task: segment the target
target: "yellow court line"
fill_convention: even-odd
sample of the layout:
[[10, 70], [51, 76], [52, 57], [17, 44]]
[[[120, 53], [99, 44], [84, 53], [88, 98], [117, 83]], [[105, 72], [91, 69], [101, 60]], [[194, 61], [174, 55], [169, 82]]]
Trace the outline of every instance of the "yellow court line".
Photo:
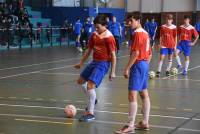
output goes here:
[[169, 110], [176, 110], [176, 108], [167, 107], [166, 109]]
[[182, 109], [185, 111], [194, 111], [191, 109]]
[[35, 120], [21, 119], [15, 119], [16, 121], [29, 122], [42, 123], [55, 124], [59, 124], [68, 125], [72, 125], [72, 123], [59, 122], [49, 121], [39, 120]]

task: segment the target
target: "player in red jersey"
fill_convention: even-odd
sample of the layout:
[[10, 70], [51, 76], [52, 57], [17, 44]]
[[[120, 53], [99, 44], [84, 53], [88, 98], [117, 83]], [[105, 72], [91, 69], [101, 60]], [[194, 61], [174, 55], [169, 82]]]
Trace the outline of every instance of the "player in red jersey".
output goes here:
[[[134, 33], [132, 37], [132, 41], [130, 49], [130, 57], [128, 63], [125, 68], [124, 72], [124, 76], [125, 78], [129, 78], [129, 84], [128, 88], [129, 92], [128, 99], [129, 97], [129, 106], [130, 104], [129, 111], [129, 115], [128, 117], [129, 121], [128, 125], [126, 125], [121, 129], [116, 131], [116, 133], [121, 134], [130, 133], [134, 133], [134, 130], [137, 129], [148, 130], [149, 128], [149, 121], [150, 105], [150, 101], [147, 88], [148, 86], [148, 78], [149, 64], [151, 57], [151, 52], [150, 39], [148, 33], [142, 28], [140, 20], [141, 20], [139, 16], [129, 16], [128, 21], [128, 23], [132, 29], [135, 29]], [[142, 108], [143, 120], [140, 122], [135, 127], [135, 120], [137, 112], [138, 105], [137, 104], [137, 95], [138, 91], [142, 100]]]
[[86, 122], [95, 119], [94, 112], [95, 102], [96, 98], [96, 94], [95, 89], [98, 88], [107, 72], [109, 71], [110, 66], [111, 64], [111, 70], [109, 76], [110, 81], [114, 76], [115, 78], [116, 55], [116, 47], [115, 40], [112, 34], [106, 27], [106, 17], [102, 15], [100, 15], [95, 18], [94, 22], [96, 30], [91, 36], [89, 41], [88, 48], [86, 51], [79, 64], [75, 65], [75, 68], [79, 69], [83, 66], [84, 62], [88, 59], [89, 55], [93, 52], [93, 61], [87, 65], [80, 75], [79, 79], [78, 80], [78, 84], [82, 85], [83, 88], [85, 92], [88, 97], [88, 102], [85, 114], [79, 119], [79, 121]]
[[160, 77], [160, 75], [161, 71], [165, 56], [168, 55], [168, 65], [166, 71], [166, 76], [169, 76], [170, 74], [170, 70], [172, 66], [172, 61], [173, 53], [177, 43], [177, 31], [176, 26], [172, 24], [173, 20], [173, 15], [170, 14], [166, 15], [166, 24], [162, 25], [160, 29], [160, 57], [158, 65], [158, 69], [155, 76]]
[[[190, 23], [190, 16], [186, 15], [184, 17], [184, 24], [182, 25], [178, 28], [178, 32], [179, 44], [178, 43], [177, 48], [175, 54], [176, 59], [178, 63], [178, 67], [177, 67], [178, 69], [182, 68], [181, 62], [179, 57], [179, 53], [180, 53], [184, 52], [183, 53], [185, 57], [185, 65], [182, 72], [183, 75], [187, 75], [187, 73], [189, 65], [189, 58], [191, 51], [191, 46], [193, 46], [197, 43], [198, 39], [199, 36], [197, 31], [196, 30]], [[193, 34], [195, 38], [193, 42], [192, 39], [192, 38]]]

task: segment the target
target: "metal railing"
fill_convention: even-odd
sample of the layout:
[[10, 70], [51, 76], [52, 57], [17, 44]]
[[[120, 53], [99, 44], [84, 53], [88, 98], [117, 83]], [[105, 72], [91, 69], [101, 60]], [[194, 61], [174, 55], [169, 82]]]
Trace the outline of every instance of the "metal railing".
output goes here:
[[71, 29], [63, 27], [48, 27], [32, 28], [28, 27], [28, 28], [23, 27], [7, 28], [3, 27], [5, 28], [0, 28], [0, 45], [7, 48], [8, 50], [12, 47], [17, 47], [20, 49], [24, 47], [22, 46], [30, 46], [31, 48], [37, 45], [38, 46], [39, 44], [42, 49], [45, 46], [43, 45], [52, 46], [59, 43], [60, 46], [64, 44], [66, 45], [70, 45], [70, 41], [74, 41], [73, 29]]

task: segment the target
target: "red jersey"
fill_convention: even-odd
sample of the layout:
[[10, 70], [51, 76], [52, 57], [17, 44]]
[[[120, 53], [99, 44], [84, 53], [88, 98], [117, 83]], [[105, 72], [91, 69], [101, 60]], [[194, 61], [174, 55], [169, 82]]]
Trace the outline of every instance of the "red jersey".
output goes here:
[[112, 34], [109, 30], [107, 30], [101, 34], [99, 34], [96, 32], [93, 33], [89, 41], [88, 48], [92, 49], [93, 51], [93, 60], [96, 61], [110, 61], [111, 59], [111, 52], [116, 51], [116, 45], [115, 40]]
[[140, 28], [135, 30], [132, 38], [131, 51], [132, 52], [139, 51], [139, 55], [136, 61], [137, 62], [143, 60], [149, 60], [150, 56], [151, 56], [151, 52], [150, 41], [148, 34], [143, 28]]
[[184, 40], [191, 41], [192, 39], [193, 34], [196, 38], [198, 35], [198, 33], [195, 28], [191, 25], [185, 26], [186, 25], [181, 25], [178, 30], [178, 33], [180, 40]]
[[173, 25], [173, 24], [169, 26], [165, 24], [166, 25], [162, 25], [160, 31], [161, 44], [160, 44], [162, 48], [174, 48], [176, 44], [177, 29], [175, 25]]

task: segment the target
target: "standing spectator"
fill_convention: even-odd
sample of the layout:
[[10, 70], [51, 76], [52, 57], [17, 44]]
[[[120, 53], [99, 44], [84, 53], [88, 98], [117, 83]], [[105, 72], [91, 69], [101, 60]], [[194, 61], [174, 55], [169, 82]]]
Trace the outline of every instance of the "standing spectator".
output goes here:
[[81, 22], [80, 23], [80, 18], [77, 18], [77, 19], [74, 26], [74, 33], [76, 37], [76, 47], [80, 53], [81, 52], [83, 51], [80, 44], [81, 30], [83, 26]]
[[106, 16], [107, 28], [110, 32], [111, 30], [111, 22], [108, 16], [107, 18]]
[[145, 24], [144, 23], [144, 28], [149, 34], [149, 21], [147, 17]]
[[36, 41], [40, 43], [41, 43], [41, 39], [42, 27], [41, 29], [42, 24], [38, 22], [37, 25], [36, 37]]
[[110, 29], [115, 39], [117, 51], [117, 54], [120, 49], [120, 44], [121, 30], [121, 26], [119, 22], [118, 23], [115, 16], [113, 16], [111, 25], [111, 29]]
[[46, 37], [48, 41], [48, 43], [50, 43], [51, 31], [50, 27], [48, 26], [50, 25], [47, 25], [46, 30]]
[[83, 47], [87, 47], [86, 46], [88, 43], [89, 37], [91, 36], [92, 30], [93, 25], [89, 17], [87, 17], [84, 24], [83, 29], [83, 34], [82, 32], [83, 38], [81, 36], [82, 40]]
[[153, 17], [150, 23], [149, 21], [149, 30], [150, 42], [152, 49], [154, 47], [156, 34], [158, 24], [157, 26], [157, 23], [156, 23], [154, 18]]
[[200, 36], [200, 19], [199, 17], [198, 22], [196, 22], [195, 27], [195, 28], [199, 34]]

